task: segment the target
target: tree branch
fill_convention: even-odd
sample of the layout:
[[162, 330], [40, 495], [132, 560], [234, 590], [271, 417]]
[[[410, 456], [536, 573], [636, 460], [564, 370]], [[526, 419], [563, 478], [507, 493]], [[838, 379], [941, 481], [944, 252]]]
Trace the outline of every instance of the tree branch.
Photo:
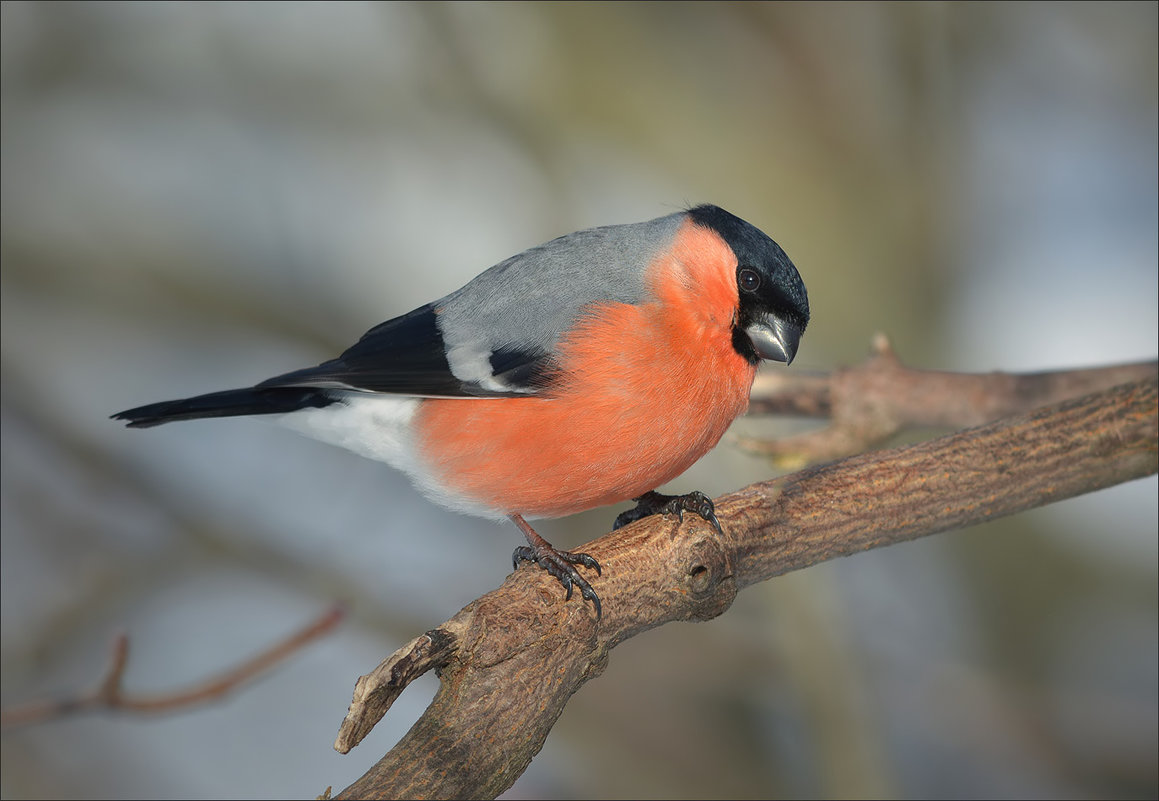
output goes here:
[[102, 710], [114, 710], [142, 714], [152, 714], [168, 712], [216, 700], [254, 679], [308, 644], [332, 630], [345, 615], [341, 606], [334, 606], [306, 627], [235, 667], [181, 691], [150, 696], [131, 695], [123, 690], [123, 678], [129, 656], [129, 640], [127, 635], [121, 634], [114, 638], [110, 664], [103, 679], [92, 691], [56, 701], [38, 702], [4, 709], [0, 714], [0, 723], [5, 728], [43, 722], [81, 713]]
[[510, 575], [501, 587], [473, 602], [447, 622], [410, 643], [361, 680], [335, 747], [344, 752], [355, 746], [414, 677], [434, 667], [442, 683], [427, 712], [389, 753], [341, 794], [346, 797], [494, 797], [513, 783], [540, 748], [571, 694], [605, 668], [611, 648], [633, 635], [673, 620], [708, 619], [726, 610], [741, 587], [839, 556], [981, 522], [1151, 474], [1159, 470], [1159, 380], [1152, 371], [1146, 379], [908, 447], [870, 453], [751, 486], [716, 500], [723, 536], [691, 514], [680, 525], [673, 518], [651, 517], [582, 547], [604, 566], [603, 577], [593, 582], [604, 601], [604, 616], [598, 623], [588, 603], [564, 602], [557, 583], [541, 571], [525, 567]]
[[885, 334], [875, 334], [870, 357], [862, 364], [825, 373], [780, 370], [761, 374], [753, 386], [749, 415], [771, 414], [831, 418], [828, 427], [776, 440], [734, 437], [735, 444], [751, 453], [767, 457], [784, 469], [799, 469], [807, 464], [831, 461], [876, 447], [905, 430], [915, 428], [962, 429], [1114, 386], [1151, 377], [1159, 373], [1159, 364], [1155, 361], [1086, 369], [1017, 374], [998, 372], [971, 374], [908, 368], [899, 361]]

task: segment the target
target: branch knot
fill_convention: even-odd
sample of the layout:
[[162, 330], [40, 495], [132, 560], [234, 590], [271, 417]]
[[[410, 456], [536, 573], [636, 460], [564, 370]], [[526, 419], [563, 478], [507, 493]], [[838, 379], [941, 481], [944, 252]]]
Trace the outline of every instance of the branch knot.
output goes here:
[[690, 617], [697, 620], [707, 620], [720, 615], [730, 607], [737, 594], [737, 588], [727, 549], [713, 531], [709, 530], [706, 534], [690, 543], [688, 555], [684, 562], [682, 583], [691, 602]]

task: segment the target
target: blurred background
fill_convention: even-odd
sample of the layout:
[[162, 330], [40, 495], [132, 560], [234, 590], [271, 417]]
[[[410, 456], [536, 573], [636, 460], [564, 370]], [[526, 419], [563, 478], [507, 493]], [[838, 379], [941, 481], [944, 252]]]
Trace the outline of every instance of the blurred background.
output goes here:
[[[793, 369], [823, 370], [860, 361], [881, 329], [907, 364], [953, 371], [1036, 370], [1154, 358], [1157, 350], [1157, 4], [637, 4], [3, 3], [2, 13], [2, 553], [2, 703], [8, 705], [88, 688], [104, 671], [112, 635], [124, 629], [134, 642], [126, 688], [163, 693], [234, 664], [343, 600], [351, 614], [339, 632], [299, 654], [270, 677], [217, 704], [161, 718], [80, 717], [3, 734], [0, 789], [5, 797], [309, 797], [359, 777], [415, 720], [436, 688], [431, 676], [409, 689], [368, 740], [346, 757], [330, 750], [357, 675], [504, 579], [517, 531], [434, 508], [389, 468], [255, 420], [209, 421], [129, 432], [107, 416], [142, 403], [244, 385], [333, 356], [374, 324], [445, 294], [503, 257], [588, 225], [646, 220], [697, 202], [716, 202], [772, 234], [804, 274], [815, 316]], [[831, 562], [745, 590], [729, 613], [707, 624], [666, 626], [620, 645], [605, 674], [575, 695], [537, 759], [506, 797], [1153, 797], [1157, 795], [1157, 483], [1154, 477], [996, 523]], [[670, 487], [723, 493], [774, 473], [726, 443]], [[618, 508], [542, 524], [547, 539], [567, 548], [604, 534]], [[777, 435], [800, 429], [800, 422], [740, 420], [736, 429]]]

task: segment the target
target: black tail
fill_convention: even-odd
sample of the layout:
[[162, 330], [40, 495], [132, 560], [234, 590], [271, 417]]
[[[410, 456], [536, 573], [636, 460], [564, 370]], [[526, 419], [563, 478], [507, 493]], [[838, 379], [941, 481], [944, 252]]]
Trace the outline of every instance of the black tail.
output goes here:
[[144, 428], [176, 421], [204, 418], [286, 413], [306, 408], [320, 408], [337, 402], [337, 398], [323, 389], [290, 387], [279, 387], [264, 389], [251, 388], [216, 392], [185, 399], [156, 403], [120, 412], [112, 416], [113, 419], [126, 420], [128, 427]]

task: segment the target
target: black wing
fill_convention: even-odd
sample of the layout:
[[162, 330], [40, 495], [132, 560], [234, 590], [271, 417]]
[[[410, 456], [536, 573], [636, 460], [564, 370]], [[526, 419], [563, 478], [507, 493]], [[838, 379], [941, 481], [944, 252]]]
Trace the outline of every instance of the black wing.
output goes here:
[[337, 359], [272, 378], [251, 388], [211, 393], [195, 397], [151, 404], [117, 413], [113, 418], [127, 421], [130, 427], [148, 427], [175, 421], [203, 418], [287, 413], [308, 408], [321, 408], [343, 401], [342, 391], [360, 391], [431, 397], [525, 397], [545, 390], [556, 373], [547, 352], [511, 347], [494, 348], [472, 368], [483, 374], [487, 387], [477, 382], [461, 380], [452, 373], [434, 307], [429, 304], [403, 316], [376, 326]]
[[463, 380], [453, 374], [447, 357], [445, 344], [437, 322], [437, 312], [431, 303], [374, 327], [340, 356], [315, 367], [294, 371], [262, 382], [255, 388], [308, 387], [351, 390], [431, 397], [507, 397], [533, 394], [545, 389], [554, 373], [548, 353], [507, 348], [495, 350], [490, 357], [490, 380], [487, 387], [478, 382]]

